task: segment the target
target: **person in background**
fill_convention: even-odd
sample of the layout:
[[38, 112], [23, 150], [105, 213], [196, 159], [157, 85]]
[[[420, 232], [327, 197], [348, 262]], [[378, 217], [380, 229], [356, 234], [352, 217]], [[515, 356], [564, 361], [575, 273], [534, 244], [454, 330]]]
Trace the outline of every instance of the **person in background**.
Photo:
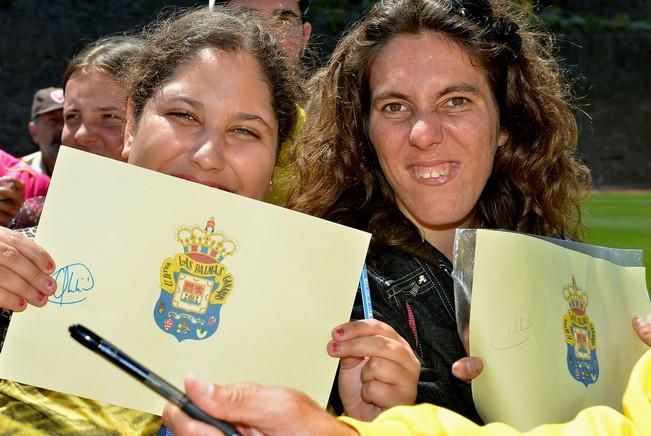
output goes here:
[[259, 11], [279, 19], [282, 24], [276, 33], [279, 44], [291, 60], [299, 62], [305, 53], [312, 31], [311, 23], [305, 20], [305, 16], [310, 6], [311, 0], [223, 0], [222, 3], [238, 7]]
[[122, 155], [123, 137], [126, 119], [126, 95], [120, 84], [118, 77], [123, 71], [130, 58], [139, 53], [142, 43], [136, 36], [118, 35], [100, 39], [83, 48], [69, 63], [64, 74], [63, 86], [65, 99], [63, 108], [64, 124], [61, 144], [118, 160], [123, 160]]
[[61, 134], [63, 126], [63, 104], [64, 98], [62, 88], [49, 87], [40, 90], [35, 93], [33, 100], [31, 112], [31, 119], [27, 126], [34, 143], [38, 145], [39, 150], [22, 158], [26, 162], [39, 172], [51, 176], [53, 171], [56, 159], [61, 143]]
[[[122, 144], [125, 124], [126, 104], [126, 97], [117, 78], [131, 57], [139, 52], [140, 40], [133, 36], [119, 35], [102, 38], [91, 43], [80, 51], [69, 63], [64, 74], [63, 127], [60, 132], [61, 144], [111, 158], [121, 160]], [[11, 228], [20, 229], [36, 226], [39, 222], [44, 202], [44, 197], [36, 197], [26, 201], [20, 209], [11, 224]]]
[[28, 164], [20, 159], [0, 149], [0, 225], [6, 227], [10, 225], [12, 221], [27, 199], [37, 198], [41, 198], [45, 196], [49, 187], [50, 179], [48, 176], [37, 171]]

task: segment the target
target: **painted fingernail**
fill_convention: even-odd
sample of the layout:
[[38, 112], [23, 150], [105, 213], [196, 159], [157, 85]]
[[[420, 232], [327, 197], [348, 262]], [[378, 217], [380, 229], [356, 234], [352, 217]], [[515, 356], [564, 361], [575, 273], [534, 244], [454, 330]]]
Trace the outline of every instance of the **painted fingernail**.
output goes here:
[[54, 270], [54, 263], [50, 261], [49, 261], [47, 265], [47, 271], [51, 271]]
[[340, 327], [336, 329], [336, 334], [339, 336], [343, 336], [344, 334], [344, 329]]
[[20, 308], [21, 306], [21, 308], [25, 306], [26, 302], [24, 298], [20, 298], [18, 302], [19, 306]]
[[336, 342], [332, 342], [331, 345], [331, 351], [334, 352], [338, 352], [340, 348], [340, 344]]
[[50, 278], [46, 281], [45, 287], [45, 291], [47, 294], [51, 294], [55, 291], [56, 287], [56, 282], [54, 279]]
[[40, 292], [38, 292], [37, 298], [39, 302], [43, 302], [47, 299], [47, 295], [44, 294]]

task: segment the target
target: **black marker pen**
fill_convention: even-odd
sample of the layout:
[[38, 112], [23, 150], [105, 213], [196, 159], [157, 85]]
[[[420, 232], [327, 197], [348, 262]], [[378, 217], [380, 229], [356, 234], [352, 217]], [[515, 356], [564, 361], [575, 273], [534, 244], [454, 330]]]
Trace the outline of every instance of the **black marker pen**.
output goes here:
[[76, 324], [69, 327], [70, 334], [73, 338], [86, 347], [96, 352], [140, 381], [166, 399], [174, 404], [190, 417], [216, 427], [226, 435], [235, 436], [239, 434], [232, 425], [210, 416], [193, 404], [185, 394], [171, 384], [138, 363], [116, 347], [80, 324]]

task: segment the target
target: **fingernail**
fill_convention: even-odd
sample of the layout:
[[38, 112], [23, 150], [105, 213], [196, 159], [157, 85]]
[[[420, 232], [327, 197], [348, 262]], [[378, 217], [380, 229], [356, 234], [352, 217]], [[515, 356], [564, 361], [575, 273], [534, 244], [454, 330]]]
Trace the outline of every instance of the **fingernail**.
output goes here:
[[332, 342], [331, 345], [331, 351], [334, 352], [338, 352], [340, 348], [340, 344], [336, 342]]
[[337, 328], [336, 331], [335, 330], [337, 336], [343, 336], [344, 334], [344, 329], [340, 327], [341, 328]]
[[47, 265], [47, 271], [53, 271], [54, 269], [54, 263], [50, 261], [49, 261]]
[[56, 288], [56, 282], [54, 279], [50, 278], [46, 281], [45, 288], [45, 293], [50, 294], [54, 293], [54, 292]]
[[214, 388], [212, 384], [204, 381], [192, 373], [189, 373], [186, 377], [190, 382], [195, 384], [198, 389], [199, 394], [207, 396], [211, 395]]
[[38, 292], [37, 298], [39, 302], [43, 302], [47, 299], [47, 295], [43, 294], [42, 292]]
[[18, 303], [21, 308], [25, 306], [26, 303], [25, 299], [21, 298], [20, 298]]

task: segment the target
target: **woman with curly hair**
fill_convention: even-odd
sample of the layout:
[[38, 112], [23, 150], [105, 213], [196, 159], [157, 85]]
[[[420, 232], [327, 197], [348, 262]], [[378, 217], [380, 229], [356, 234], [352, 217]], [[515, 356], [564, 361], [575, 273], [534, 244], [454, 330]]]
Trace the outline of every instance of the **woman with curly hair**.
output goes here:
[[[477, 227], [501, 229], [578, 240], [581, 235], [580, 205], [590, 185], [590, 172], [576, 157], [577, 127], [570, 103], [569, 88], [553, 55], [554, 45], [550, 35], [537, 30], [536, 18], [508, 0], [387, 0], [377, 3], [370, 13], [339, 42], [326, 69], [315, 76], [309, 93], [314, 99], [307, 111], [307, 123], [297, 141], [303, 148], [297, 187], [289, 203], [290, 208], [373, 233], [367, 264], [376, 322], [360, 321], [335, 328], [328, 352], [341, 359], [338, 386], [346, 415], [369, 420], [389, 405], [428, 402], [444, 406], [479, 422], [468, 383], [454, 376], [450, 368], [466, 354], [457, 333], [450, 261], [456, 229]], [[409, 342], [421, 365], [417, 390], [408, 377], [413, 367], [407, 358], [391, 351], [396, 341], [384, 339], [385, 322]], [[455, 373], [467, 379], [480, 369], [476, 359], [465, 359], [455, 365]], [[353, 318], [363, 318], [361, 304], [355, 304]]]

